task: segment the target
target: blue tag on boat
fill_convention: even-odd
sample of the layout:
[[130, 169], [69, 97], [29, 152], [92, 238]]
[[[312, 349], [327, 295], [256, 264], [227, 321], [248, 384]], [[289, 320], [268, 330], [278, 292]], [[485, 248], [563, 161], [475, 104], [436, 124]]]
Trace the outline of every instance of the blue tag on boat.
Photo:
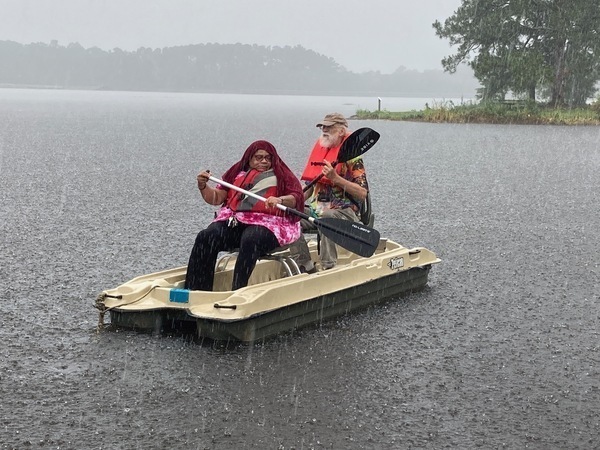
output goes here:
[[181, 303], [188, 303], [189, 301], [189, 290], [185, 289], [171, 289], [170, 291], [169, 298], [170, 302]]

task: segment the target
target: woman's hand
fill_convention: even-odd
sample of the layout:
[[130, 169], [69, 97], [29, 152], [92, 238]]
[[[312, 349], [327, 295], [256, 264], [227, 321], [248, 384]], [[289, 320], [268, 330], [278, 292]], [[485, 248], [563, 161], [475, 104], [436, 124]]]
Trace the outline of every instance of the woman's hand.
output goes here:
[[209, 181], [210, 173], [209, 169], [204, 171], [201, 171], [197, 176], [197, 180], [198, 188], [200, 191], [204, 190], [207, 186], [207, 182]]
[[279, 204], [283, 204], [283, 199], [279, 197], [271, 196], [272, 197], [268, 197], [265, 202], [267, 208], [276, 208], [276, 205]]

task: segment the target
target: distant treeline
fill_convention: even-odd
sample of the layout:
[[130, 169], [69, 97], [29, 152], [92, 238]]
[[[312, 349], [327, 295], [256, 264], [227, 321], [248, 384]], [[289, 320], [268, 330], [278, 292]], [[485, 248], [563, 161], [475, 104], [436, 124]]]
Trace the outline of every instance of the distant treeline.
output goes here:
[[471, 74], [465, 72], [451, 75], [440, 70], [432, 70], [421, 72], [400, 67], [394, 74], [382, 74], [378, 72], [353, 73], [338, 64], [331, 58], [299, 46], [273, 47], [239, 44], [198, 44], [157, 49], [143, 48], [130, 52], [116, 48], [107, 52], [96, 47], [86, 49], [76, 42], [62, 47], [57, 42], [22, 44], [11, 41], [0, 41], [0, 86], [45, 87], [72, 89], [130, 90], [149, 91], [313, 94], [318, 95], [351, 95], [426, 96], [445, 97], [474, 96], [478, 83]]

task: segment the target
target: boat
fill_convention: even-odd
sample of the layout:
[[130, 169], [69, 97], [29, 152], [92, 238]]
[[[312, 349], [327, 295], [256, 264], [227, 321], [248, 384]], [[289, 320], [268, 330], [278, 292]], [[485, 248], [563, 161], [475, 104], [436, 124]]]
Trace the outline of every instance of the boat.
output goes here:
[[[368, 258], [338, 246], [338, 263], [333, 269], [323, 270], [317, 261], [315, 273], [302, 273], [291, 257], [288, 250], [284, 249], [259, 260], [246, 287], [232, 291], [231, 286], [236, 253], [222, 254], [217, 263], [213, 291], [191, 291], [183, 288], [187, 268], [183, 266], [137, 277], [115, 288], [102, 291], [94, 303], [100, 312], [99, 325], [103, 326], [106, 312], [110, 315], [110, 326], [157, 332], [176, 330], [190, 330], [200, 338], [252, 342], [290, 331], [334, 317], [421, 289], [426, 285], [431, 267], [441, 261], [433, 252], [423, 247], [407, 248], [392, 240], [380, 238], [373, 253]], [[312, 260], [318, 261], [317, 242], [311, 238], [309, 244]]]
[[[308, 240], [311, 257], [317, 269], [314, 273], [303, 273], [292, 257], [289, 248], [282, 248], [258, 260], [246, 287], [231, 291], [236, 253], [225, 253], [217, 260], [212, 291], [188, 290], [184, 288], [187, 267], [181, 267], [137, 277], [115, 288], [102, 291], [94, 304], [100, 310], [99, 327], [103, 326], [106, 312], [110, 314], [112, 326], [159, 332], [171, 330], [193, 330], [199, 338], [253, 342], [366, 307], [386, 299], [423, 288], [426, 284], [431, 266], [441, 261], [434, 253], [423, 247], [407, 248], [391, 240], [381, 238], [379, 232], [372, 228], [374, 214], [370, 213], [370, 198], [367, 194], [365, 219], [358, 222], [335, 218], [315, 218], [281, 204], [275, 205], [281, 210], [309, 221], [316, 227], [319, 235], [326, 236], [337, 244], [338, 258], [336, 267], [325, 270], [319, 264], [317, 239]], [[366, 128], [355, 131], [356, 139], [348, 139], [348, 150], [344, 150], [345, 157], [363, 153], [377, 141], [379, 134]], [[210, 176], [208, 179], [261, 201], [267, 200], [252, 192]]]

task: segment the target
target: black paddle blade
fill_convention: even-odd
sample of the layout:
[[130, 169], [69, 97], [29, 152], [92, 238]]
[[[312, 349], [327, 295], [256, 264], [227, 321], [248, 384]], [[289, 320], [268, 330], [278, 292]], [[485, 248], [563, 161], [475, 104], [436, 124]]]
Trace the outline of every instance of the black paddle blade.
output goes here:
[[371, 257], [379, 245], [380, 239], [380, 233], [374, 229], [364, 225], [359, 222], [353, 222], [349, 220], [333, 218], [312, 219], [311, 221], [319, 230], [322, 234], [330, 239], [337, 244], [353, 253], [363, 257]]
[[352, 133], [343, 143], [338, 154], [337, 161], [342, 163], [358, 157], [365, 153], [381, 138], [379, 133], [369, 128], [360, 128]]

